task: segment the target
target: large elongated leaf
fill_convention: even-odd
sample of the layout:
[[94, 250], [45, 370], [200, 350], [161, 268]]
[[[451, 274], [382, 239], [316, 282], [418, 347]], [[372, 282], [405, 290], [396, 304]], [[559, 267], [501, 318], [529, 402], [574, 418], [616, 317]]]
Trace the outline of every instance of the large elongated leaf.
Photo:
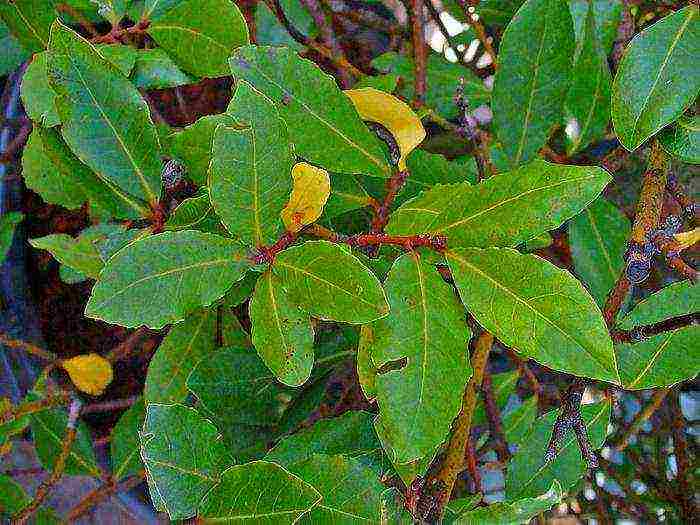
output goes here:
[[234, 241], [216, 235], [187, 230], [179, 232], [168, 232], [148, 237], [129, 244], [108, 261], [92, 293], [86, 308], [86, 316], [130, 327], [144, 325], [154, 328], [161, 328], [167, 324], [179, 321], [198, 307], [207, 306], [221, 298], [234, 282], [242, 278], [250, 264], [242, 247]]
[[[627, 389], [638, 389], [666, 387], [695, 376], [700, 372], [700, 346], [698, 342], [700, 327], [693, 325], [654, 336], [638, 343], [618, 345], [616, 350], [623, 386]], [[700, 310], [700, 290], [688, 281], [683, 281], [668, 286], [653, 294], [637, 305], [621, 322], [621, 328], [631, 329], [637, 326], [656, 323], [672, 317], [696, 313]]]
[[608, 381], [619, 384], [617, 367], [610, 337], [601, 313], [591, 297], [577, 280], [567, 272], [536, 256], [519, 254], [516, 250], [491, 248], [486, 250], [474, 249], [449, 250], [446, 255], [462, 300], [468, 309], [481, 324], [507, 345], [548, 367], [576, 375]]
[[210, 197], [215, 210], [229, 231], [243, 242], [251, 246], [259, 246], [273, 242], [282, 227], [280, 214], [286, 203], [292, 187], [291, 171], [294, 160], [285, 125], [272, 102], [245, 82], [240, 82], [230, 108], [230, 115], [240, 123], [249, 126], [245, 129], [237, 129], [221, 126], [215, 132], [209, 176]]
[[236, 51], [229, 62], [233, 75], [238, 79], [246, 80], [274, 101], [287, 125], [298, 155], [331, 171], [341, 173], [362, 173], [375, 176], [388, 177], [390, 173], [379, 142], [362, 122], [350, 100], [340, 91], [331, 77], [323, 72], [314, 63], [299, 57], [292, 49], [261, 46], [246, 46]]
[[663, 131], [659, 136], [660, 142], [665, 151], [674, 157], [685, 162], [695, 164], [700, 164], [700, 116], [682, 117], [672, 126]]
[[406, 364], [376, 376], [376, 389], [380, 411], [379, 418], [393, 450], [392, 462], [407, 463], [423, 457], [445, 440], [453, 420], [460, 409], [465, 385], [471, 375], [468, 352], [470, 331], [464, 320], [464, 310], [451, 287], [444, 282], [435, 267], [413, 251], [397, 259], [387, 277], [385, 285], [391, 308], [390, 316], [373, 323], [368, 348], [375, 366], [380, 369], [394, 361], [406, 359]]
[[252, 341], [259, 355], [282, 383], [292, 386], [298, 386], [304, 383], [310, 376], [314, 360], [313, 346], [314, 334], [309, 315], [290, 301], [279, 279], [269, 269], [258, 281], [249, 308], [252, 327]]
[[264, 461], [253, 462], [228, 468], [222, 475], [221, 482], [206, 497], [200, 508], [199, 514], [204, 523], [234, 522], [248, 524], [268, 523], [273, 524], [287, 524], [296, 523], [299, 518], [319, 503], [322, 497], [315, 488], [278, 465]]
[[697, 66], [697, 58], [700, 54], [700, 15], [698, 6], [690, 5], [666, 17], [640, 33], [633, 39], [620, 62], [613, 86], [612, 103], [612, 118], [616, 134], [623, 146], [629, 150], [634, 150], [663, 127], [676, 120], [697, 96], [700, 89], [700, 77]]
[[109, 181], [128, 193], [152, 203], [158, 201], [161, 191], [161, 167], [159, 140], [146, 102], [130, 81], [90, 43], [59, 21], [52, 26], [49, 50], [48, 72], [50, 84], [58, 95], [56, 102], [60, 119], [63, 124], [62, 133], [66, 141], [78, 158], [94, 170], [100, 177]]
[[[544, 458], [554, 422], [557, 416], [557, 411], [551, 411], [535, 421], [531, 430], [518, 445], [518, 449], [509, 464], [506, 480], [506, 500], [515, 501], [525, 498], [536, 497], [546, 491], [556, 478], [565, 492], [569, 489], [586, 473], [586, 462], [582, 457], [574, 432], [569, 429], [554, 460], [545, 463]], [[611, 407], [609, 402], [605, 401], [597, 404], [582, 406], [581, 412], [593, 449], [599, 449], [604, 444], [610, 417]]]
[[201, 500], [207, 492], [219, 482], [226, 450], [214, 425], [193, 409], [180, 405], [149, 404], [146, 409], [146, 416], [141, 436], [141, 455], [147, 471], [152, 498], [161, 503], [171, 519], [182, 519], [194, 516]]
[[163, 9], [152, 13], [151, 22], [147, 30], [149, 35], [187, 72], [200, 77], [219, 77], [229, 74], [226, 62], [234, 49], [249, 42], [248, 29], [242, 14], [235, 3], [230, 0], [183, 0], [176, 2], [169, 2]]
[[15, 37], [25, 50], [32, 52], [38, 52], [44, 50], [48, 45], [50, 28], [57, 15], [54, 0], [14, 0], [0, 2], [0, 17], [9, 28], [11, 34]]
[[436, 186], [404, 204], [391, 216], [387, 229], [388, 233], [403, 235], [425, 233], [446, 235], [450, 247], [473, 246], [479, 247], [498, 246], [514, 246], [558, 226], [567, 219], [575, 215], [597, 197], [610, 180], [609, 174], [601, 168], [557, 165], [538, 160], [518, 169], [505, 173], [474, 186], [465, 183]]
[[569, 239], [572, 257], [576, 271], [600, 307], [604, 305], [608, 292], [612, 289], [624, 266], [624, 255], [631, 223], [615, 206], [600, 196], [599, 198], [569, 223]]
[[139, 431], [142, 429], [145, 417], [145, 406], [143, 397], [142, 397], [122, 415], [112, 431], [110, 443], [113, 476], [118, 480], [141, 472], [144, 468], [140, 453]]
[[272, 267], [272, 272], [279, 277], [283, 287], [288, 291], [288, 299], [315, 317], [343, 322], [362, 324], [381, 318], [389, 313], [389, 306], [383, 290], [377, 278], [346, 248], [324, 241], [312, 241], [285, 250], [276, 257]]
[[617, 0], [570, 0], [570, 10], [573, 18], [574, 30], [576, 34], [576, 41], [580, 42], [584, 39], [587, 14], [590, 6], [592, 7], [595, 21], [595, 28], [598, 34], [597, 38], [600, 44], [604, 55], [608, 55], [612, 49], [614, 43], [617, 38], [618, 31], [618, 27], [622, 18], [622, 13], [625, 5]]
[[553, 127], [559, 123], [572, 69], [572, 60], [575, 42], [571, 16], [566, 0], [528, 0], [518, 11], [509, 24], [503, 36], [498, 55], [498, 67], [495, 77], [493, 100], [494, 125], [496, 134], [508, 157], [511, 166], [515, 167], [533, 158], [537, 152], [546, 142]]

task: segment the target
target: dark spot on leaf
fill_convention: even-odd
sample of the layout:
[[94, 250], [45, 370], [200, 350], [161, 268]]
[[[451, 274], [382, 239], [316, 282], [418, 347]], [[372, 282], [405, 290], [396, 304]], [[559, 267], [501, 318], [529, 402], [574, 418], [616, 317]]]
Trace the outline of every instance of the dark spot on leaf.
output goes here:
[[285, 107], [286, 106], [290, 104], [292, 99], [290, 94], [289, 93], [285, 91], [281, 99], [281, 105], [282, 103]]
[[377, 373], [378, 375], [382, 375], [392, 371], [400, 370], [406, 367], [408, 361], [406, 357], [390, 361], [384, 364], [378, 368]]

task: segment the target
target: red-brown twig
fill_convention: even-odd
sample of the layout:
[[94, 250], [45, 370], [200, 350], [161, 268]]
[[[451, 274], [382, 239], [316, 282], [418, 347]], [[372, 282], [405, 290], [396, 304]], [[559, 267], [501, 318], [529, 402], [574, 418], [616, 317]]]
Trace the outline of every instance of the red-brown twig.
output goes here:
[[143, 342], [146, 337], [153, 335], [153, 332], [147, 328], [141, 327], [129, 335], [125, 340], [110, 351], [105, 357], [109, 362], [114, 363], [126, 359], [130, 354], [138, 348], [140, 343]]
[[88, 404], [83, 406], [81, 411], [81, 415], [92, 413], [99, 413], [119, 410], [130, 407], [139, 400], [140, 396], [132, 396], [126, 398]]
[[654, 393], [649, 403], [641, 410], [637, 414], [632, 422], [626, 430], [616, 447], [617, 450], [621, 452], [625, 450], [629, 444], [630, 440], [639, 430], [644, 423], [656, 412], [663, 402], [670, 390], [667, 388], [662, 388], [654, 391]]
[[46, 361], [53, 363], [57, 361], [57, 356], [51, 352], [43, 349], [33, 344], [23, 341], [14, 339], [9, 337], [5, 334], [0, 332], [0, 344], [4, 345], [10, 348], [22, 350], [30, 354], [38, 357]]
[[500, 411], [497, 404], [494, 395], [490, 371], [486, 368], [483, 373], [482, 388], [482, 393], [485, 410], [489, 424], [490, 435], [499, 460], [505, 462], [509, 459], [510, 455], [507, 442], [503, 428]]
[[445, 236], [423, 234], [407, 236], [390, 235], [381, 233], [373, 233], [350, 235], [339, 234], [314, 223], [303, 232], [338, 244], [346, 244], [353, 247], [363, 247], [387, 245], [399, 246], [408, 250], [412, 250], [418, 248], [428, 248], [442, 253], [447, 247]]
[[425, 42], [423, 8], [423, 0], [410, 0], [410, 6], [411, 34], [412, 38], [414, 61], [414, 95], [413, 102], [416, 107], [422, 106], [425, 102], [425, 97], [427, 89], [427, 55], [428, 51]]
[[116, 25], [108, 34], [91, 38], [91, 43], [121, 43], [122, 39], [130, 35], [137, 35], [144, 34], [150, 25], [150, 21], [146, 20], [141, 20], [136, 25], [121, 29]]
[[614, 343], [635, 343], [654, 336], [688, 326], [696, 325], [700, 324], [700, 313], [696, 312], [667, 319], [647, 325], [638, 326], [628, 330], [611, 330], [611, 336]]
[[392, 206], [396, 197], [403, 187], [410, 174], [408, 170], [401, 170], [393, 174], [386, 184], [386, 194], [384, 199], [376, 213], [371, 226], [372, 233], [381, 233], [388, 222]]
[[88, 512], [99, 503], [116, 494], [130, 490], [144, 481], [145, 473], [146, 472], [142, 471], [126, 478], [122, 482], [117, 482], [117, 480], [111, 479], [106, 482], [89, 493], [76, 505], [71, 509], [67, 517], [67, 522], [72, 523]]
[[491, 57], [494, 69], [497, 67], [496, 54], [491, 42], [491, 39], [489, 38], [476, 10], [481, 0], [457, 0], [461, 7], [468, 22], [473, 28], [477, 37], [480, 41], [485, 50]]

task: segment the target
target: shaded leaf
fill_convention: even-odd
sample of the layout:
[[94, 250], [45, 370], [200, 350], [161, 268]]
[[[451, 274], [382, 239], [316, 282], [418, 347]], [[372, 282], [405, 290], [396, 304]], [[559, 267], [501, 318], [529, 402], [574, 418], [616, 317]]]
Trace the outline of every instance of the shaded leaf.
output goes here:
[[293, 187], [289, 201], [282, 211], [281, 216], [287, 230], [296, 233], [305, 226], [314, 222], [321, 216], [324, 206], [330, 195], [330, 178], [327, 170], [302, 162], [294, 165], [292, 171]]
[[31, 57], [31, 53], [24, 48], [12, 34], [0, 15], [0, 49], [4, 50], [0, 57], [0, 76], [8, 75], [10, 73]]
[[[324, 216], [328, 218], [332, 218], [347, 212], [368, 206], [371, 198], [363, 185], [359, 181], [359, 176], [343, 174], [330, 174], [331, 184], [331, 193], [324, 209]], [[364, 177], [365, 181], [370, 177]], [[371, 179], [382, 181], [382, 179]]]
[[[668, 387], [686, 379], [689, 379], [700, 373], [700, 347], [697, 343], [700, 332], [700, 327], [691, 325], [686, 327], [663, 333], [633, 344], [624, 344], [615, 346], [623, 387], [629, 390], [664, 387]], [[681, 316], [700, 311], [700, 291], [687, 280], [668, 285], [639, 303], [621, 321], [620, 328], [629, 330], [637, 326], [651, 324], [676, 316]]]
[[402, 190], [394, 201], [396, 205], [401, 205], [407, 200], [417, 196], [421, 193], [439, 184], [446, 184], [462, 182], [477, 183], [477, 170], [473, 157], [448, 161], [444, 156], [417, 149], [407, 158], [407, 165], [410, 175], [407, 179]]
[[697, 72], [697, 58], [700, 54], [700, 15], [698, 6], [689, 5], [655, 23], [638, 34], [630, 43], [621, 60], [613, 83], [612, 104], [612, 118], [617, 138], [626, 149], [632, 151], [665, 126], [675, 121], [693, 101], [700, 91], [700, 76]]
[[241, 246], [232, 240], [210, 234], [188, 230], [180, 232], [168, 232], [144, 238], [128, 245], [107, 262], [86, 306], [86, 316], [130, 327], [144, 325], [158, 329], [167, 324], [180, 321], [197, 308], [209, 305], [222, 297], [232, 284], [241, 278], [250, 264]]
[[198, 229], [210, 222], [221, 223], [214, 213], [208, 192], [205, 187], [203, 192], [198, 192], [195, 196], [185, 199], [173, 210], [165, 224], [164, 229], [173, 231], [191, 229]]
[[565, 271], [534, 255], [523, 255], [512, 249], [465, 249], [449, 250], [446, 255], [462, 301], [478, 322], [505, 344], [512, 347], [525, 356], [553, 369], [584, 377], [593, 378], [619, 384], [618, 371], [610, 337], [601, 312], [579, 281]]
[[127, 410], [123, 413], [112, 430], [110, 444], [113, 476], [117, 480], [140, 473], [144, 468], [140, 455], [139, 431], [142, 429], [145, 417], [145, 405], [142, 397]]
[[297, 154], [309, 161], [337, 173], [362, 173], [374, 176], [389, 177], [390, 171], [379, 142], [363, 123], [351, 102], [338, 88], [334, 79], [325, 73], [312, 62], [301, 58], [292, 49], [261, 46], [246, 46], [236, 51], [229, 62], [234, 77], [248, 81], [257, 89], [273, 100], [286, 123]]
[[98, 396], [102, 394], [104, 390], [113, 380], [113, 372], [111, 363], [103, 357], [95, 353], [90, 353], [76, 356], [61, 362], [61, 366], [68, 374], [71, 380], [78, 390], [94, 396]]
[[22, 221], [24, 217], [22, 213], [18, 212], [8, 212], [0, 216], [0, 264], [3, 263], [12, 245], [15, 229]]
[[570, 8], [577, 42], [581, 42], [584, 37], [587, 15], [590, 5], [592, 6], [598, 42], [604, 55], [608, 55], [611, 51], [618, 34], [618, 27], [622, 18], [623, 4], [618, 0], [593, 0], [590, 2], [587, 0], [570, 0]]
[[49, 86], [47, 72], [47, 66], [48, 52], [42, 52], [35, 55], [22, 77], [21, 88], [21, 96], [23, 104], [28, 116], [34, 121], [45, 127], [51, 127], [60, 124], [60, 122], [55, 102], [56, 94], [54, 90]]
[[[23, 487], [12, 479], [9, 475], [4, 474], [0, 474], [0, 517], [10, 518], [10, 516], [16, 515], [28, 506], [33, 501], [26, 493]], [[37, 510], [32, 516], [32, 525], [52, 525], [59, 523], [59, 519], [50, 508], [43, 507]]]
[[156, 48], [152, 49], [144, 49], [138, 50], [138, 54], [135, 61], [132, 81], [137, 88], [146, 90], [167, 89], [189, 84], [193, 84], [197, 82], [196, 78], [182, 71], [167, 53], [161, 48]]
[[560, 121], [565, 98], [572, 72], [572, 59], [575, 43], [571, 16], [566, 0], [528, 0], [518, 11], [507, 27], [500, 44], [493, 96], [494, 130], [508, 157], [511, 166], [515, 167], [532, 159], [547, 141], [551, 131]]
[[[282, 26], [275, 15], [270, 10], [267, 5], [263, 3], [258, 5], [255, 10], [256, 42], [259, 45], [263, 45], [286, 46], [297, 51], [301, 51], [305, 47], [293, 39], [289, 32]], [[315, 26], [312, 18], [303, 3], [293, 0], [280, 0], [279, 4], [285, 14], [291, 25], [300, 31], [303, 35], [308, 35], [314, 32]]]
[[65, 234], [54, 234], [43, 237], [31, 239], [28, 241], [34, 248], [48, 251], [62, 264], [72, 268], [90, 278], [95, 279], [99, 276], [104, 264], [96, 246], [90, 238], [83, 236], [75, 238]]
[[[497, 406], [503, 412], [508, 403], [510, 396], [516, 392], [516, 384], [519, 378], [518, 369], [513, 371], [496, 374], [492, 374], [491, 378], [493, 395]], [[485, 406], [482, 399], [477, 399], [476, 405], [472, 417], [472, 426], [482, 425], [488, 422]]]
[[659, 140], [664, 150], [672, 156], [678, 159], [691, 164], [700, 164], [700, 116], [682, 116], [673, 125], [667, 128], [659, 134]]
[[451, 247], [468, 246], [514, 246], [541, 233], [555, 228], [567, 219], [575, 215], [597, 197], [611, 179], [609, 174], [601, 168], [557, 165], [538, 160], [525, 166], [489, 179], [477, 185], [465, 183], [436, 186], [404, 204], [392, 214], [387, 229], [387, 233], [405, 235], [425, 233], [446, 235]]
[[378, 370], [373, 361], [370, 352], [371, 347], [374, 341], [374, 332], [371, 324], [361, 326], [360, 338], [358, 346], [356, 359], [358, 380], [363, 393], [368, 401], [373, 401], [377, 395], [376, 379]]
[[516, 443], [520, 443], [533, 424], [538, 414], [538, 402], [537, 397], [532, 396], [525, 400], [516, 408], [502, 415], [503, 428], [506, 442], [510, 444]]
[[0, 16], [12, 34], [26, 51], [34, 53], [42, 51], [48, 46], [50, 27], [57, 16], [54, 0], [14, 0], [0, 2]]

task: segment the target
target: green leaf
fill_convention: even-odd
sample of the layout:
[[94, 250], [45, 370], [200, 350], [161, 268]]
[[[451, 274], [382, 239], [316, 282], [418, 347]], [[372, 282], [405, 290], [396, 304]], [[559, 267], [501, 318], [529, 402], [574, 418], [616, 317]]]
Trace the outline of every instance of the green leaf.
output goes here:
[[148, 33], [186, 72], [199, 77], [220, 77], [229, 74], [226, 62], [234, 49], [249, 42], [248, 29], [242, 14], [236, 4], [229, 0], [181, 0], [177, 2], [167, 1], [168, 5], [161, 10], [152, 13], [150, 17], [151, 23], [147, 29]]
[[[372, 324], [372, 339], [368, 347], [374, 366], [380, 369], [391, 366], [390, 370], [376, 376], [376, 386], [381, 424], [389, 440], [388, 455], [395, 463], [407, 463], [423, 457], [432, 451], [446, 439], [452, 422], [460, 410], [464, 388], [472, 373], [469, 362], [468, 343], [471, 333], [466, 323], [464, 309], [450, 286], [445, 283], [435, 267], [415, 252], [410, 252], [396, 260], [385, 281], [385, 286], [391, 309], [390, 315]], [[395, 364], [404, 359], [406, 364]]]
[[111, 447], [112, 472], [115, 479], [120, 480], [126, 477], [140, 473], [144, 468], [140, 455], [139, 431], [142, 429], [145, 417], [145, 406], [143, 397], [138, 399], [120, 418], [112, 430], [110, 447]]
[[[280, 23], [275, 15], [270, 10], [265, 3], [257, 5], [255, 12], [256, 38], [256, 44], [263, 45], [286, 46], [297, 51], [302, 51], [305, 47], [297, 42], [284, 27]], [[310, 35], [316, 30], [313, 20], [303, 3], [296, 0], [280, 0], [279, 4], [286, 16], [292, 26], [305, 35]]]
[[[20, 484], [16, 482], [8, 475], [4, 474], [0, 474], [0, 517], [9, 518], [25, 509], [32, 501]], [[44, 507], [38, 509], [32, 516], [31, 525], [53, 525], [60, 522], [58, 518], [51, 509]]]
[[149, 363], [144, 389], [144, 398], [147, 403], [181, 403], [186, 400], [188, 392], [186, 381], [189, 375], [204, 358], [210, 358], [216, 349], [217, 325], [217, 315], [216, 310], [198, 310], [187, 317], [184, 321], [173, 326], [168, 334], [161, 343]]
[[313, 316], [324, 319], [357, 324], [366, 323], [388, 315], [389, 307], [385, 294], [377, 278], [346, 248], [324, 241], [310, 241], [299, 246], [295, 246], [283, 251], [276, 257], [272, 267], [273, 274], [279, 278], [288, 295], [289, 300]]
[[200, 508], [199, 517], [205, 523], [233, 522], [251, 524], [267, 523], [272, 524], [287, 524], [296, 523], [299, 518], [319, 503], [321, 496], [315, 488], [276, 464], [263, 461], [257, 461], [231, 467], [222, 474], [221, 482], [206, 497]]
[[197, 79], [182, 71], [166, 52], [160, 48], [144, 49], [138, 51], [132, 77], [132, 81], [137, 88], [147, 90], [166, 89], [196, 83]]
[[614, 286], [624, 267], [624, 254], [631, 227], [630, 222], [615, 206], [601, 196], [586, 209], [570, 221], [568, 231], [571, 253], [576, 271], [598, 304], [602, 309], [608, 293]]
[[664, 150], [672, 156], [678, 159], [691, 164], [700, 164], [700, 116], [683, 116], [676, 121], [675, 124], [667, 128], [659, 134], [659, 140]]
[[0, 265], [3, 263], [12, 245], [15, 229], [22, 221], [24, 217], [22, 213], [18, 212], [8, 212], [1, 216], [0, 217]]
[[448, 251], [446, 255], [462, 301], [478, 322], [505, 344], [514, 348], [525, 356], [553, 369], [580, 376], [597, 379], [619, 384], [619, 378], [611, 340], [600, 310], [578, 280], [565, 271], [534, 255], [523, 255], [514, 250], [493, 248], [484, 250], [468, 248]]
[[268, 367], [282, 383], [291, 386], [303, 385], [311, 375], [314, 359], [314, 333], [309, 315], [291, 302], [278, 277], [269, 270], [258, 279], [249, 308], [252, 331], [252, 341], [258, 353]]
[[561, 121], [562, 109], [572, 72], [572, 59], [575, 43], [571, 16], [566, 0], [528, 0], [519, 10], [506, 29], [499, 49], [493, 96], [494, 130], [510, 161], [511, 166], [515, 167], [532, 159], [547, 141], [551, 130]]
[[56, 102], [64, 138], [75, 154], [104, 180], [108, 181], [130, 194], [153, 203], [159, 199], [161, 190], [161, 172], [160, 147], [155, 127], [151, 119], [148, 105], [130, 81], [90, 43], [60, 22], [56, 22], [52, 27], [48, 68], [49, 82], [58, 95]]
[[219, 482], [222, 471], [222, 461], [225, 455], [225, 448], [214, 425], [193, 409], [180, 405], [149, 404], [146, 408], [146, 416], [141, 437], [141, 454], [149, 477], [152, 498], [162, 503], [171, 520], [182, 519], [194, 516], [203, 497]]
[[[323, 216], [327, 218], [332, 218], [343, 214], [347, 212], [368, 206], [370, 202], [370, 196], [362, 184], [358, 181], [359, 176], [343, 174], [330, 174], [331, 184], [331, 193], [323, 211]], [[364, 180], [375, 180], [385, 182], [381, 179], [365, 177]], [[385, 186], [380, 183], [380, 186]]]
[[257, 89], [273, 100], [286, 124], [297, 154], [312, 163], [317, 164], [333, 172], [389, 177], [390, 171], [380, 144], [376, 138], [363, 123], [351, 101], [338, 88], [334, 79], [325, 73], [312, 62], [301, 58], [292, 49], [261, 46], [246, 46], [237, 50], [229, 62], [234, 77], [248, 81]]
[[363, 325], [361, 329], [356, 358], [357, 366], [356, 366], [358, 378], [362, 391], [368, 401], [374, 401], [377, 396], [376, 380], [378, 371], [372, 359], [370, 351], [374, 336], [371, 325]]
[[[18, 67], [25, 61], [31, 57], [31, 53], [24, 48], [12, 34], [0, 15], [0, 49], [2, 49], [2, 54], [0, 54], [0, 76], [8, 75]], [[26, 78], [26, 70], [24, 76]]]
[[623, 3], [617, 0], [570, 0], [570, 8], [577, 42], [581, 42], [584, 37], [587, 15], [590, 5], [594, 13], [595, 29], [598, 35], [597, 39], [600, 44], [603, 54], [608, 55], [612, 50], [613, 44], [617, 38], [618, 28], [622, 18], [623, 7]]
[[224, 304], [232, 308], [244, 303], [253, 294], [255, 286], [260, 275], [252, 270], [246, 274], [244, 278], [235, 283], [232, 288], [228, 291], [224, 299]]
[[241, 246], [232, 240], [210, 234], [188, 230], [180, 232], [168, 232], [144, 238], [128, 245], [109, 260], [92, 292], [86, 308], [86, 316], [128, 327], [145, 325], [158, 330], [167, 324], [180, 321], [197, 308], [209, 305], [222, 297], [232, 284], [241, 278], [250, 264]]
[[302, 461], [285, 466], [291, 473], [315, 487], [322, 496], [323, 500], [297, 522], [303, 524], [318, 524], [322, 523], [343, 524], [355, 524], [359, 522], [374, 522], [380, 514], [383, 498], [383, 494], [386, 489], [379, 480], [377, 474], [356, 459], [338, 455], [332, 456], [316, 454]]
[[629, 45], [620, 63], [613, 83], [612, 104], [612, 119], [618, 139], [626, 149], [633, 151], [662, 128], [678, 119], [695, 99], [700, 91], [700, 76], [697, 71], [697, 58], [700, 54], [700, 16], [698, 6], [689, 5], [655, 23], [638, 34]]
[[425, 233], [447, 235], [450, 247], [473, 246], [477, 247], [500, 246], [514, 246], [557, 227], [584, 208], [598, 196], [611, 179], [609, 174], [601, 168], [557, 165], [537, 160], [525, 166], [489, 179], [477, 185], [465, 183], [436, 186], [404, 204], [392, 214], [387, 229], [387, 234], [406, 235]]
[[165, 224], [164, 229], [172, 231], [194, 229], [198, 229], [210, 222], [216, 222], [221, 223], [214, 213], [208, 192], [205, 187], [204, 191], [198, 192], [195, 196], [185, 199], [173, 210]]
[[458, 517], [453, 523], [461, 525], [486, 525], [490, 524], [511, 525], [516, 525], [524, 523], [529, 523], [531, 519], [548, 510], [561, 501], [563, 495], [560, 483], [555, 479], [547, 492], [537, 497], [520, 499], [511, 503], [493, 503], [467, 512]]
[[502, 415], [503, 428], [506, 442], [510, 444], [516, 443], [520, 443], [533, 424], [538, 415], [538, 400], [536, 396], [532, 396], [525, 400], [516, 408]]
[[[520, 443], [509, 465], [506, 480], [506, 501], [515, 502], [523, 498], [537, 497], [549, 488], [555, 480], [559, 481], [563, 490], [567, 491], [585, 474], [587, 467], [584, 459], [582, 459], [577, 440], [572, 429], [567, 432], [554, 460], [547, 463], [543, 460], [557, 415], [557, 411], [551, 411], [536, 420], [530, 431]], [[597, 404], [581, 406], [581, 412], [593, 449], [601, 448], [605, 440], [610, 417], [611, 407], [609, 402], [605, 401]]]
[[[508, 403], [510, 396], [516, 392], [516, 384], [519, 378], [519, 374], [517, 370], [512, 370], [514, 371], [491, 375], [493, 394], [498, 408], [504, 411]], [[477, 401], [472, 418], [472, 426], [482, 425], [488, 422], [485, 406], [482, 399], [477, 399]]]
[[129, 77], [135, 65], [137, 55], [138, 51], [134, 48], [130, 46], [118, 44], [98, 44], [95, 47], [103, 57], [117, 68], [125, 77]]
[[43, 51], [48, 45], [50, 28], [57, 15], [54, 0], [13, 0], [0, 2], [0, 16], [7, 26], [10, 32], [25, 50], [32, 53]]
[[47, 72], [47, 66], [48, 52], [42, 52], [35, 55], [26, 70], [22, 78], [21, 87], [21, 95], [22, 101], [28, 116], [34, 121], [45, 127], [52, 127], [60, 124], [55, 102], [56, 94], [54, 90], [49, 86]]
[[413, 198], [439, 184], [449, 184], [462, 182], [477, 183], [477, 170], [473, 158], [469, 157], [464, 160], [460, 159], [449, 161], [442, 155], [430, 153], [424, 150], [416, 150], [407, 158], [407, 165], [410, 175], [407, 179], [402, 190], [395, 200], [396, 205], [403, 204], [406, 200]]
[[210, 197], [214, 208], [229, 232], [248, 246], [255, 247], [273, 243], [282, 227], [280, 214], [288, 199], [292, 186], [291, 170], [294, 159], [285, 125], [272, 102], [245, 82], [240, 81], [228, 112], [240, 124], [250, 126], [244, 130], [220, 126], [215, 131], [209, 175]]
[[602, 49], [597, 30], [593, 4], [590, 3], [582, 37], [578, 46], [572, 74], [573, 78], [565, 100], [565, 130], [567, 138], [567, 155], [571, 154], [582, 149], [605, 134], [610, 117], [610, 98], [612, 81], [606, 56]]
[[[447, 118], [457, 117], [457, 108], [453, 101], [456, 90], [460, 85], [461, 79], [464, 79], [464, 93], [472, 107], [476, 107], [489, 101], [491, 97], [482, 80], [465, 67], [449, 62], [441, 56], [431, 53], [428, 57], [426, 68], [427, 93], [425, 102], [427, 106], [435, 110], [443, 116]], [[406, 56], [390, 52], [382, 55], [372, 61], [372, 65], [386, 73], [390, 73], [389, 77], [399, 77], [401, 81], [398, 93], [406, 99], [412, 99], [415, 89], [414, 85], [415, 79], [413, 61]]]
[[97, 218], [108, 219], [113, 217], [120, 218], [136, 218], [145, 214], [147, 209], [144, 203], [125, 194], [101, 179], [75, 157], [56, 130], [35, 126], [24, 149], [22, 159], [22, 175], [27, 186], [42, 197], [48, 203], [61, 205], [69, 209], [79, 209], [85, 202], [89, 202], [91, 215]]
[[74, 238], [69, 235], [63, 234], [54, 234], [43, 237], [30, 239], [29, 242], [34, 248], [50, 252], [57, 261], [93, 279], [98, 277], [103, 267], [103, 262], [97, 248], [89, 238], [82, 237]]
[[[700, 347], [697, 343], [700, 329], [697, 325], [691, 325], [686, 327], [663, 333], [633, 344], [620, 344], [616, 348], [623, 388], [631, 390], [664, 387], [668, 387], [686, 379], [690, 379], [700, 372]], [[700, 291], [687, 280], [670, 285], [651, 295], [634, 307], [620, 323], [620, 328], [629, 330], [637, 326], [656, 323], [672, 317], [700, 312]]]

